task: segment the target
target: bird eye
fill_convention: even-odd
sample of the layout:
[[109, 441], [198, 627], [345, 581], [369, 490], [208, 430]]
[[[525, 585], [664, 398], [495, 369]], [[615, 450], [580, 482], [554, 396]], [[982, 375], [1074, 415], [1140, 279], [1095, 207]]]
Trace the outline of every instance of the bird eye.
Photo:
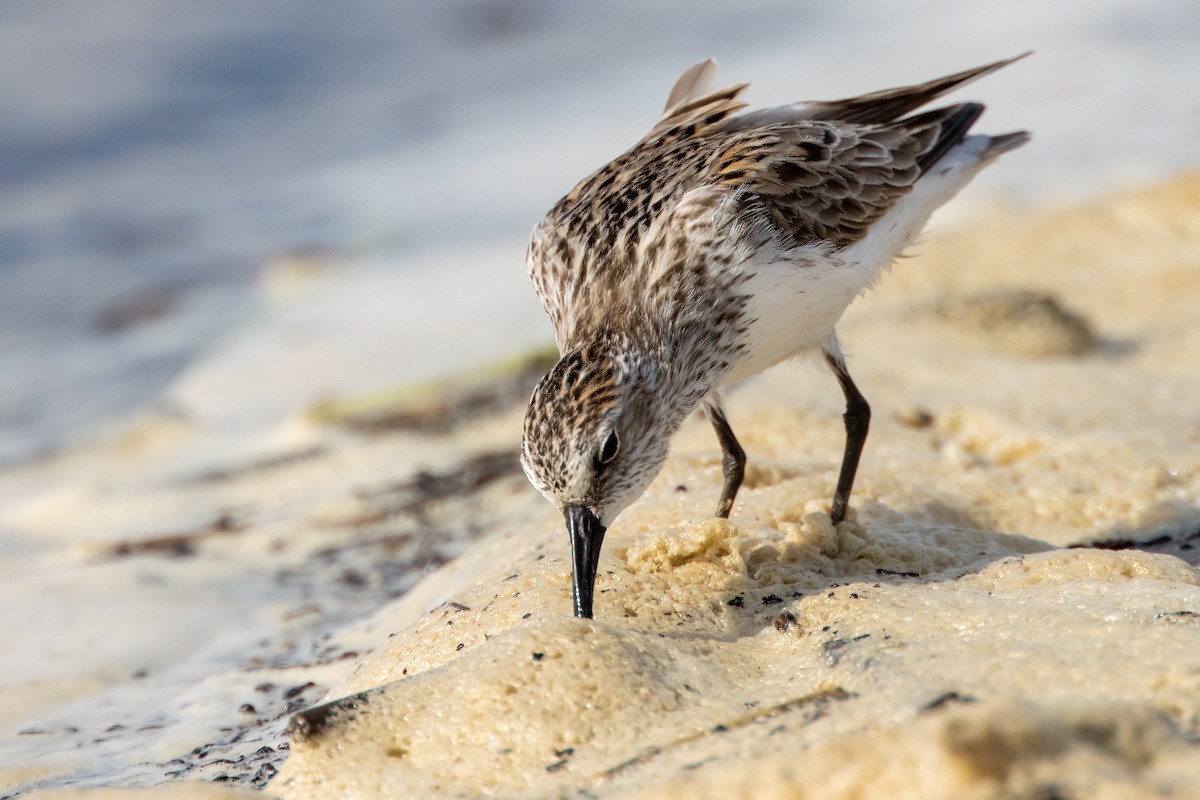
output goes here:
[[619, 450], [619, 439], [616, 431], [610, 432], [596, 458], [596, 462], [597, 466], [606, 466], [614, 460]]

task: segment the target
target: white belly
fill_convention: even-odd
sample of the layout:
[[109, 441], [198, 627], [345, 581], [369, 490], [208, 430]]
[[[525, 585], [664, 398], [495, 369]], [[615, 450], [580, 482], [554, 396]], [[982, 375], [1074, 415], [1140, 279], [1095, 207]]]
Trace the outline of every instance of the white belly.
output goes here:
[[755, 375], [791, 357], [820, 347], [822, 341], [829, 335], [849, 304], [877, 278], [882, 265], [865, 265], [815, 254], [803, 260], [770, 262], [753, 268], [754, 275], [742, 287], [751, 294], [745, 314], [752, 320], [747, 333], [747, 354], [734, 366], [725, 382], [730, 383]]

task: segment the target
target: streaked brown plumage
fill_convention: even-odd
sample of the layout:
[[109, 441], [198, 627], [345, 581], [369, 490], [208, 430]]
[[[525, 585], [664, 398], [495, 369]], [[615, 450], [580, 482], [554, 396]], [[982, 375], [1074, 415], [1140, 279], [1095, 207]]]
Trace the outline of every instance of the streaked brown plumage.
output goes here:
[[703, 403], [723, 447], [725, 483], [717, 514], [729, 514], [746, 461], [721, 408], [718, 389], [803, 352], [821, 350], [847, 396], [847, 447], [831, 514], [836, 524], [844, 515], [870, 410], [850, 378], [833, 329], [844, 310], [919, 233], [927, 217], [988, 162], [1028, 140], [1024, 131], [996, 137], [966, 135], [984, 107], [971, 102], [904, 116], [951, 89], [1011, 63], [1012, 58], [922, 84], [836, 101], [802, 103], [745, 113], [739, 97], [746, 83], [710, 91], [716, 66], [710, 61], [693, 66], [675, 83], [662, 118], [642, 141], [587, 178], [556, 204], [533, 234], [529, 252], [530, 277], [553, 324], [562, 359], [533, 394], [525, 426], [523, 463], [532, 483], [564, 511], [573, 540], [576, 615], [591, 616], [592, 583], [605, 527], [640, 494], [662, 466], [670, 438], [690, 412]]

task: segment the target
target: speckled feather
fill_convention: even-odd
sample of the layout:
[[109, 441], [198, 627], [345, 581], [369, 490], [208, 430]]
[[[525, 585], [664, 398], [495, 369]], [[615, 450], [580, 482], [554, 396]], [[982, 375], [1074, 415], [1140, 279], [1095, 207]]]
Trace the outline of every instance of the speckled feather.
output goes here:
[[[693, 66], [675, 83], [662, 118], [639, 143], [588, 177], [557, 203], [533, 233], [528, 256], [531, 279], [551, 320], [563, 359], [535, 390], [526, 419], [523, 462], [531, 481], [557, 505], [584, 504], [606, 524], [639, 494], [662, 466], [669, 440], [688, 413], [703, 403], [720, 416], [718, 388], [809, 348], [821, 347], [832, 365], [845, 367], [832, 329], [845, 308], [918, 233], [926, 218], [986, 163], [1027, 140], [1024, 132], [995, 137], [965, 135], [983, 107], [969, 102], [904, 117], [949, 90], [1011, 63], [1013, 58], [921, 84], [835, 101], [808, 102], [748, 112], [740, 98], [746, 83], [711, 91], [716, 66], [710, 61]], [[620, 432], [620, 455], [612, 467], [598, 463], [595, 454], [610, 432]]]
[[[695, 66], [679, 80], [663, 117], [644, 139], [581, 182], [554, 206], [532, 236], [528, 260], [532, 281], [552, 321], [561, 350], [565, 352], [592, 333], [597, 316], [578, 313], [575, 307], [595, 297], [610, 305], [619, 299], [651, 301], [640, 289], [667, 262], [685, 264], [698, 244], [683, 233], [699, 222], [697, 215], [732, 204], [735, 227], [720, 232], [728, 250], [737, 245], [728, 235], [742, 229], [797, 246], [823, 241], [841, 249], [861, 239], [874, 222], [910, 190], [922, 173], [918, 161], [938, 142], [943, 127], [963, 105], [903, 119], [896, 118], [954, 87], [1007, 65], [1010, 59], [922, 84], [838, 101], [803, 103], [739, 115], [746, 104], [737, 99], [748, 84], [738, 84], [693, 98], [715, 71], [712, 61]], [[687, 201], [689, 193], [711, 188], [703, 203]], [[702, 72], [702, 81], [688, 82], [693, 70]], [[707, 268], [722, 268], [719, 256]]]

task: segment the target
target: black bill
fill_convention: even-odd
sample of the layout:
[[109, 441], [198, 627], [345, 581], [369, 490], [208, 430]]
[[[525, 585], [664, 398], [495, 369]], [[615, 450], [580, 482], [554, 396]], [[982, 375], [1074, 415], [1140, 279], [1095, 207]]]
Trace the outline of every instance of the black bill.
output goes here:
[[574, 613], [577, 618], [592, 618], [594, 585], [598, 567], [598, 558], [606, 530], [596, 515], [586, 507], [581, 505], [569, 505], [564, 508], [564, 515], [571, 542], [573, 569]]

